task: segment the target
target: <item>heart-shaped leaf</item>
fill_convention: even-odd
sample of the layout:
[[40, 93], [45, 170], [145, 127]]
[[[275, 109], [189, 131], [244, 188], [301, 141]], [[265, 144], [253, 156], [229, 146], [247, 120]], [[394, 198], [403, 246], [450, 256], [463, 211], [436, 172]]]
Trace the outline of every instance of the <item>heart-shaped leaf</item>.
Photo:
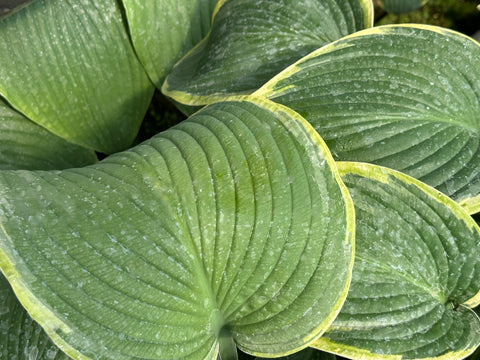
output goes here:
[[313, 346], [354, 358], [419, 359], [426, 358], [463, 359], [480, 344], [480, 320], [470, 308], [480, 303], [480, 229], [472, 218], [456, 203], [434, 189], [406, 175], [379, 166], [357, 163], [338, 163], [339, 171], [353, 198], [356, 215], [356, 254], [352, 282], [346, 302], [330, 330]]
[[22, 307], [15, 296], [7, 280], [0, 273], [0, 358], [4, 359], [27, 360], [65, 360], [69, 359], [66, 355], [61, 352], [51, 341], [40, 326], [33, 321]]
[[480, 44], [464, 35], [437, 27], [417, 25], [379, 27], [360, 32], [328, 45], [304, 58], [280, 74], [256, 93], [292, 108], [306, 118], [322, 136], [336, 159], [342, 160], [368, 162], [402, 171], [434, 187], [460, 202], [470, 201], [471, 213], [480, 210], [480, 153], [479, 145], [480, 116]]
[[167, 95], [184, 104], [191, 105], [203, 105], [230, 94], [244, 94], [251, 93], [283, 69], [305, 55], [325, 44], [362, 29], [372, 26], [373, 12], [372, 2], [365, 0], [303, 0], [291, 1], [287, 0], [269, 1], [245, 0], [224, 0], [215, 13], [210, 34], [178, 63], [167, 78], [162, 90]]
[[111, 153], [128, 147], [134, 139], [153, 93], [153, 87], [133, 50], [123, 20], [119, 2], [115, 0], [94, 1], [56, 0], [37, 0], [21, 10], [0, 21], [0, 93], [12, 106], [30, 119], [62, 138], [74, 143], [106, 153]]
[[0, 169], [39, 169], [50, 170], [84, 166], [96, 162], [97, 158], [93, 151], [81, 147], [70, 143], [60, 138], [46, 130], [40, 126], [32, 122], [8, 106], [5, 101], [0, 98]]
[[410, 12], [415, 10], [419, 8], [425, 4], [428, 0], [381, 0], [383, 8], [388, 12], [394, 14], [401, 14]]
[[166, 76], [176, 62], [189, 50], [199, 43], [208, 32], [210, 28], [213, 11], [218, 0], [179, 0], [157, 1], [131, 0], [123, 0], [124, 5], [128, 19], [130, 31], [136, 52], [153, 82], [160, 88]]
[[[337, 173], [333, 160], [322, 140], [306, 121], [289, 109], [266, 100], [241, 98], [211, 105], [175, 127], [128, 151], [111, 156], [100, 163], [84, 168], [53, 172], [0, 171], [0, 265], [23, 305], [63, 350], [73, 358], [129, 359], [134, 357], [156, 359], [216, 359], [220, 344], [236, 344], [241, 350], [261, 356], [279, 356], [300, 350], [316, 339], [333, 321], [345, 299], [353, 265], [353, 204]], [[234, 350], [230, 345], [219, 351]]]

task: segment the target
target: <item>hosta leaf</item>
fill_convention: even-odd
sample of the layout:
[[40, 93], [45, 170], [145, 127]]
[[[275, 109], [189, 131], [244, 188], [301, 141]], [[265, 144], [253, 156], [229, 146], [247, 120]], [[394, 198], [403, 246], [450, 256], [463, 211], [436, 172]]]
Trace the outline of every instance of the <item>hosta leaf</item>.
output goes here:
[[459, 201], [472, 201], [479, 204], [480, 182], [480, 151], [479, 146], [480, 114], [480, 70], [480, 44], [461, 34], [437, 27], [417, 25], [379, 27], [354, 34], [316, 51], [285, 70], [256, 93], [288, 106], [300, 113], [319, 131], [337, 160], [359, 161], [372, 163], [396, 169], [423, 181]]
[[93, 163], [97, 161], [96, 156], [93, 151], [78, 146], [67, 142], [34, 123], [29, 120], [11, 108], [0, 97], [0, 169], [59, 169], [84, 166]]
[[419, 8], [427, 2], [427, 0], [382, 0], [382, 5], [385, 10], [390, 13], [397, 14], [401, 14], [410, 12], [415, 10]]
[[176, 65], [167, 79], [162, 89], [164, 93], [181, 103], [192, 105], [200, 105], [210, 103], [216, 98], [223, 98], [227, 94], [243, 94], [252, 92], [283, 69], [303, 56], [325, 44], [372, 25], [372, 2], [365, 0], [306, 0], [290, 1], [226, 0], [220, 3], [214, 16], [211, 33]]
[[209, 31], [214, 8], [218, 0], [179, 0], [156, 1], [130, 0], [123, 0], [135, 49], [153, 82], [160, 88], [166, 76], [173, 66], [185, 53], [196, 45]]
[[[97, 161], [94, 152], [69, 143], [61, 139], [27, 119], [11, 108], [0, 98], [0, 169], [57, 169], [87, 165]], [[20, 359], [37, 360], [62, 360], [67, 358], [49, 339], [41, 327], [30, 318], [18, 301], [4, 277], [0, 273], [0, 358], [22, 360]]]
[[40, 326], [33, 321], [22, 307], [15, 296], [7, 280], [0, 273], [0, 358], [4, 359], [27, 360], [65, 360], [69, 359], [66, 355], [61, 352], [51, 341]]
[[307, 122], [289, 109], [266, 100], [233, 99], [227, 102], [211, 105], [175, 127], [128, 151], [111, 156], [100, 163], [86, 168], [52, 172], [0, 171], [0, 265], [24, 306], [63, 350], [75, 358], [128, 359], [135, 357], [154, 359], [216, 359], [220, 336], [225, 344], [230, 336], [241, 350], [258, 355], [280, 356], [300, 350], [318, 337], [334, 320], [346, 296], [353, 260], [353, 207], [347, 191], [337, 176], [335, 165], [322, 140]]
[[356, 216], [356, 254], [352, 282], [346, 302], [330, 330], [313, 346], [349, 357], [360, 358], [394, 358], [414, 359], [442, 357], [446, 359], [463, 359], [480, 344], [480, 320], [470, 308], [478, 304], [480, 300], [480, 230], [472, 218], [456, 203], [432, 188], [406, 175], [373, 165], [357, 163], [338, 163], [339, 169], [354, 201]]
[[114, 152], [129, 146], [135, 137], [153, 92], [153, 87], [132, 48], [123, 20], [119, 2], [114, 0], [97, 1], [89, 0], [38, 0], [23, 9], [0, 21], [0, 94], [16, 109], [53, 133], [71, 142], [106, 153]]

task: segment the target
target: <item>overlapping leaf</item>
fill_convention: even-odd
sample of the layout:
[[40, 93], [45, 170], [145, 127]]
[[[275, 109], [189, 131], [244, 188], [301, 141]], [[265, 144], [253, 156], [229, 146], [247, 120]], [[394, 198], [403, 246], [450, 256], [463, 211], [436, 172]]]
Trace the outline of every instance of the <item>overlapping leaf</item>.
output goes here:
[[233, 341], [245, 351], [258, 355], [284, 355], [301, 349], [317, 338], [334, 320], [346, 296], [353, 260], [353, 205], [336, 172], [334, 163], [323, 142], [307, 122], [289, 109], [265, 100], [238, 99], [209, 106], [185, 122], [128, 151], [114, 155], [94, 166], [57, 172], [0, 171], [1, 267], [23, 305], [65, 352], [74, 358], [128, 359], [135, 357], [158, 359], [216, 359], [220, 340]]
[[325, 44], [362, 29], [372, 26], [372, 2], [365, 0], [304, 0], [292, 1], [224, 0], [214, 15], [211, 33], [179, 62], [168, 77], [162, 89], [164, 93], [181, 103], [192, 105], [208, 104], [216, 98], [222, 98], [229, 94], [242, 94], [251, 93], [283, 69], [303, 56]]
[[472, 218], [456, 203], [437, 191], [410, 177], [379, 166], [356, 163], [339, 163], [339, 169], [354, 201], [356, 216], [356, 253], [352, 282], [346, 302], [330, 330], [313, 346], [354, 358], [418, 359], [442, 357], [446, 359], [463, 359], [480, 344], [480, 320], [470, 308], [480, 303], [480, 230]]
[[480, 69], [480, 45], [468, 37], [452, 31], [430, 26], [409, 25], [379, 27], [358, 33], [331, 44], [309, 55], [273, 79], [256, 93], [293, 108], [311, 122], [327, 143], [335, 159], [369, 162], [399, 170], [423, 181], [459, 201], [470, 202], [471, 213], [480, 209], [480, 152], [479, 148], [480, 112], [480, 72], [473, 69]]
[[0, 97], [0, 169], [43, 169], [45, 170], [84, 166], [96, 162], [96, 157], [93, 151], [81, 147], [70, 143], [56, 136], [39, 126], [35, 124], [11, 108]]
[[209, 31], [214, 8], [219, 0], [186, 0], [150, 1], [146, 2], [142, 0], [123, 0], [129, 24], [130, 31], [137, 54], [144, 65], [152, 81], [160, 88], [166, 76], [176, 62], [189, 50], [202, 40]]
[[153, 92], [153, 88], [131, 45], [118, 0], [99, 1], [85, 0], [80, 2], [75, 0], [37, 0], [22, 10], [0, 20], [0, 94], [17, 110], [58, 136], [71, 142], [106, 153], [114, 152], [128, 147], [135, 137]]
[[[7, 105], [1, 98], [0, 101], [0, 169], [59, 169], [83, 166], [97, 162], [94, 152], [69, 143], [63, 140], [27, 119]], [[50, 340], [41, 327], [29, 317], [18, 301], [4, 277], [0, 272], [0, 358], [23, 360], [62, 360], [67, 358]]]
[[51, 341], [40, 326], [33, 321], [19, 303], [7, 280], [0, 273], [0, 358], [5, 359], [28, 360], [65, 360], [69, 359], [66, 355], [61, 352]]

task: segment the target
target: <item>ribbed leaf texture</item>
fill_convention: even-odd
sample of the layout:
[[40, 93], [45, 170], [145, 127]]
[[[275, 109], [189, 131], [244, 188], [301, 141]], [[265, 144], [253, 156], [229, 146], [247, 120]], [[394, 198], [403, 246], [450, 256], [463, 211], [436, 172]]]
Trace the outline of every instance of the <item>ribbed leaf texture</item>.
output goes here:
[[123, 0], [124, 5], [128, 19], [129, 27], [136, 52], [146, 69], [153, 82], [160, 88], [166, 76], [177, 61], [188, 51], [201, 41], [210, 29], [213, 12], [218, 0], [167, 0], [159, 1]]
[[214, 16], [211, 33], [176, 65], [167, 79], [162, 89], [165, 94], [184, 104], [191, 105], [203, 105], [230, 94], [247, 94], [252, 92], [286, 67], [321, 46], [362, 29], [372, 26], [373, 12], [372, 2], [363, 0], [303, 0], [291, 1], [287, 0], [269, 1], [247, 0], [225, 0], [220, 3]]
[[480, 319], [471, 309], [480, 302], [480, 230], [472, 218], [456, 203], [434, 189], [406, 175], [373, 165], [357, 163], [339, 163], [339, 169], [354, 201], [356, 216], [356, 254], [352, 282], [346, 302], [330, 330], [314, 346], [324, 350], [336, 352], [341, 355], [353, 358], [417, 359], [432, 358], [464, 359], [480, 345]]
[[421, 180], [460, 202], [468, 202], [472, 213], [480, 209], [480, 151], [479, 146], [480, 114], [480, 72], [473, 69], [480, 69], [480, 43], [459, 33], [437, 27], [416, 25], [385, 26], [359, 32], [322, 48], [299, 61], [272, 80], [256, 93], [288, 106], [298, 112], [308, 120], [322, 136], [337, 160], [368, 162], [396, 169]]
[[220, 351], [228, 350], [229, 339], [244, 351], [257, 355], [280, 356], [299, 351], [317, 338], [332, 323], [345, 299], [353, 265], [353, 206], [326, 146], [307, 122], [289, 109], [265, 100], [238, 99], [211, 105], [179, 125], [128, 151], [114, 155], [93, 166], [56, 172], [0, 171], [0, 265], [23, 305], [63, 350], [73, 358], [126, 359], [137, 357], [156, 359], [216, 359], [220, 344], [226, 344]]
[[123, 18], [119, 2], [115, 0], [96, 1], [90, 0], [36, 0], [21, 10], [0, 21], [0, 94], [17, 110], [31, 120], [67, 141], [105, 153], [112, 153], [129, 147], [135, 137], [153, 93], [153, 87], [133, 50]]

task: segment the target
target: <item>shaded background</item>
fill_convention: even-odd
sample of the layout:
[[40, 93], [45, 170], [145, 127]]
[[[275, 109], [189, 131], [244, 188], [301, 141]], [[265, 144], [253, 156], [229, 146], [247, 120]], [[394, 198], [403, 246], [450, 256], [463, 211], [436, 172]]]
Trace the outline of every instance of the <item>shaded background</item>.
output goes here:
[[480, 0], [429, 0], [426, 5], [416, 11], [406, 14], [398, 16], [386, 14], [381, 8], [381, 0], [374, 0], [375, 6], [375, 15], [376, 25], [380, 25], [396, 23], [418, 23], [434, 25], [450, 28], [456, 30], [480, 40], [480, 10], [476, 7], [480, 4]]
[[24, 6], [33, 0], [0, 0], [0, 17], [4, 16], [11, 12]]

